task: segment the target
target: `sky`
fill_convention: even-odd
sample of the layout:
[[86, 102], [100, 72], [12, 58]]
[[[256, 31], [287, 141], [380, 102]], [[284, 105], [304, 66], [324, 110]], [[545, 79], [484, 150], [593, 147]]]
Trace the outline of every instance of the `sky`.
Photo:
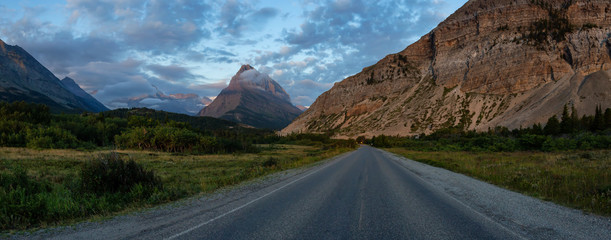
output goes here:
[[112, 109], [126, 106], [128, 98], [156, 93], [156, 87], [166, 94], [191, 93], [209, 97], [217, 96], [243, 64], [249, 64], [276, 80], [290, 95], [294, 105], [310, 106], [320, 94], [331, 88], [333, 84], [359, 72], [365, 67], [372, 65], [388, 54], [399, 52], [429, 32], [468, 0], [244, 0], [207, 1], [186, 0], [0, 0], [0, 38], [8, 44], [21, 46], [59, 78], [71, 77], [86, 91]]

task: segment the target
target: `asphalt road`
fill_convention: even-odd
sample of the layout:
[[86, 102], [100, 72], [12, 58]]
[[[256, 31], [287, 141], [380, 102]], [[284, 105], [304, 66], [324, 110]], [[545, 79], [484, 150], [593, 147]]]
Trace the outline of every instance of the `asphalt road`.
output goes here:
[[173, 236], [182, 239], [365, 239], [495, 239], [517, 238], [513, 233], [476, 213], [426, 184], [418, 177], [370, 147], [361, 147], [359, 150], [342, 159], [234, 212], [196, 228], [190, 228]]
[[13, 237], [17, 238], [66, 239], [312, 239], [611, 239], [611, 222], [609, 218], [586, 215], [576, 210], [569, 209], [511, 192], [455, 173], [414, 162], [368, 146], [364, 146], [356, 151], [337, 157], [315, 167], [284, 173], [273, 178], [205, 198], [196, 199], [178, 206], [169, 206], [133, 215], [123, 216], [101, 223], [89, 223]]

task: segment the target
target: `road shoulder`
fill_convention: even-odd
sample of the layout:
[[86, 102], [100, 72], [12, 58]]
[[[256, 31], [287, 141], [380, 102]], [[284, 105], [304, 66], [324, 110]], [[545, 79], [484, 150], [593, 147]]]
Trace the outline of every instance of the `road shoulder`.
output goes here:
[[489, 184], [461, 174], [456, 173], [440, 168], [431, 166], [418, 162], [378, 149], [385, 155], [421, 178], [434, 187], [444, 192], [463, 204], [511, 230], [529, 239], [611, 239], [611, 218], [604, 217], [587, 214], [581, 211], [561, 206], [530, 197]]

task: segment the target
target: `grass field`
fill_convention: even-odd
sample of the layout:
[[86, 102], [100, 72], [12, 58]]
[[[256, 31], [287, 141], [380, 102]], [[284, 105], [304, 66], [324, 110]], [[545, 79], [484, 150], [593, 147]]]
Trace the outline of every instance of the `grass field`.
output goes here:
[[467, 175], [496, 185], [542, 199], [600, 215], [611, 216], [611, 150], [573, 152], [544, 153], [540, 152], [512, 152], [508, 153], [482, 152], [428, 152], [412, 151], [401, 148], [392, 148], [387, 150], [417, 161]]
[[[0, 227], [5, 231], [19, 230], [74, 223], [81, 220], [102, 218], [116, 214], [132, 211], [204, 193], [209, 193], [224, 187], [233, 185], [283, 170], [305, 166], [342, 153], [352, 149], [336, 149], [324, 150], [320, 147], [287, 145], [263, 145], [261, 153], [253, 154], [195, 155], [142, 151], [115, 151], [125, 159], [132, 159], [148, 170], [153, 170], [163, 183], [163, 189], [144, 198], [130, 198], [114, 195], [99, 197], [75, 193], [82, 167], [86, 162], [111, 151], [44, 150], [37, 150], [22, 148], [0, 148], [0, 174], [5, 180], [11, 177], [17, 169], [25, 170], [28, 179], [32, 179], [33, 185], [46, 190], [35, 196], [13, 196], [17, 194], [28, 195], [28, 190], [12, 192], [5, 189], [0, 192], [0, 200], [11, 201], [14, 206], [4, 206], [0, 212]], [[14, 199], [34, 200], [36, 204], [24, 203]], [[50, 212], [48, 214], [38, 215], [40, 211]], [[127, 194], [142, 194], [133, 191]], [[16, 208], [24, 210], [12, 210]], [[31, 209], [37, 207], [41, 209]]]

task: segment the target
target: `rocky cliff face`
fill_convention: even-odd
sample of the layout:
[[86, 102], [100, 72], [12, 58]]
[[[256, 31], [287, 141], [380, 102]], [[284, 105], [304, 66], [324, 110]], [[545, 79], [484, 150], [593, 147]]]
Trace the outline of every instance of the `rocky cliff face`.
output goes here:
[[543, 121], [553, 115], [561, 112], [564, 104], [574, 104], [580, 114], [592, 114], [597, 104], [611, 108], [611, 41], [611, 3], [607, 0], [471, 0], [432, 31], [401, 52], [387, 56], [376, 64], [336, 84], [333, 88], [321, 95], [309, 109], [285, 129], [281, 133], [302, 132], [324, 132], [333, 131], [340, 137], [372, 136], [381, 134], [392, 135], [411, 135], [431, 132], [439, 128], [460, 125], [468, 129], [484, 130], [499, 125], [515, 128]]
[[265, 74], [261, 74], [249, 65], [243, 65], [237, 73], [232, 79], [228, 87], [222, 90], [212, 103], [200, 111], [199, 115], [220, 118], [253, 126], [258, 128], [281, 129], [286, 126], [302, 112], [290, 102], [290, 97], [280, 85]]
[[84, 111], [99, 112], [101, 108], [92, 107], [80, 97], [74, 94], [56, 77], [47, 69], [22, 48], [5, 44], [1, 39], [0, 42], [0, 101], [22, 101], [47, 104], [53, 112], [80, 112]]

